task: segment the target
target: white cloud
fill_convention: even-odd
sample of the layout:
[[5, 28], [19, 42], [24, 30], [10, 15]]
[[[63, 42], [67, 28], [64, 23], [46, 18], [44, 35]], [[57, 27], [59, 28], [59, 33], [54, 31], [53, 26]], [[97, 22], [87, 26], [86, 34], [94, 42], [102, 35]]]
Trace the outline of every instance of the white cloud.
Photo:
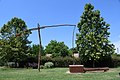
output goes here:
[[120, 54], [120, 41], [116, 41], [118, 42], [113, 42], [114, 46], [115, 44], [115, 50], [116, 48], [115, 52]]

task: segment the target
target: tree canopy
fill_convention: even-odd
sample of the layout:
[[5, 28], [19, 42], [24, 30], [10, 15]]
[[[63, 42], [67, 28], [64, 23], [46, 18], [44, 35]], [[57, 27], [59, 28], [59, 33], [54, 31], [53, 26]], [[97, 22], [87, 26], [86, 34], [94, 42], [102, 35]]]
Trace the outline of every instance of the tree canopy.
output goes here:
[[48, 54], [52, 54], [53, 57], [57, 57], [60, 56], [64, 57], [69, 55], [68, 47], [63, 43], [65, 42], [58, 42], [55, 40], [51, 40], [49, 44], [46, 46], [45, 53]]
[[77, 41], [76, 39], [77, 48], [80, 54], [81, 61], [84, 62], [88, 60], [94, 61], [93, 62], [93, 68], [94, 66], [94, 62], [100, 59], [101, 59], [106, 56], [114, 53], [114, 45], [110, 43], [110, 40], [109, 42], [108, 38], [110, 34], [111, 33], [107, 31], [111, 28], [109, 27], [110, 25], [105, 22], [103, 17], [100, 16], [100, 11], [98, 10], [94, 10], [94, 6], [90, 4], [86, 4], [84, 8], [84, 11], [81, 17], [80, 23], [79, 21], [77, 28], [78, 26], [79, 33], [77, 33]]
[[[5, 24], [3, 26], [0, 30], [0, 59], [1, 59], [7, 62], [10, 61], [18, 62], [22, 59], [26, 57], [24, 56], [27, 56], [28, 52], [29, 54], [30, 49], [28, 44], [32, 43], [28, 40], [28, 37], [30, 32], [28, 31], [24, 31], [27, 30], [27, 26], [23, 20], [15, 17], [13, 18]], [[21, 36], [16, 36], [17, 34], [21, 34]]]
[[[37, 44], [33, 44], [31, 48], [31, 55], [34, 57], [38, 56], [39, 51], [39, 47], [41, 47]], [[41, 56], [45, 56], [44, 49], [44, 47], [42, 47], [42, 51]]]

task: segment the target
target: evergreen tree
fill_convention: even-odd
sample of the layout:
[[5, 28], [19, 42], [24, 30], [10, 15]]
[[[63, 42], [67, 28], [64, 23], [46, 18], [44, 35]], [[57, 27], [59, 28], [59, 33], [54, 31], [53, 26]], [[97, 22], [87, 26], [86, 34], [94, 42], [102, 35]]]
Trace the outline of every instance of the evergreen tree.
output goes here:
[[[13, 18], [9, 21], [8, 22], [8, 23], [3, 25], [3, 26], [0, 30], [0, 58], [6, 62], [11, 61], [18, 62], [25, 58], [29, 52], [30, 50], [29, 46], [28, 44], [32, 43], [28, 40], [29, 32], [30, 31], [24, 31], [27, 30], [27, 27], [24, 21], [21, 19], [15, 17]], [[20, 36], [16, 36], [17, 34], [21, 34], [19, 33], [23, 34]]]

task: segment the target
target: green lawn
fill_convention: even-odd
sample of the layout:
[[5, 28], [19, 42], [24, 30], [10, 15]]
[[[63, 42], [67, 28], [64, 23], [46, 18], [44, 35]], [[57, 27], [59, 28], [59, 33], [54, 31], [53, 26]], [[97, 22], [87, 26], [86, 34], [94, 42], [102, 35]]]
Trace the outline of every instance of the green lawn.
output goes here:
[[111, 69], [107, 72], [90, 72], [78, 74], [73, 74], [65, 73], [70, 69], [66, 68], [61, 68], [45, 69], [41, 69], [41, 73], [40, 71], [39, 73], [37, 69], [18, 69], [0, 68], [0, 80], [120, 80], [120, 78], [118, 74], [120, 72], [120, 68], [116, 68], [112, 69], [114, 68]]

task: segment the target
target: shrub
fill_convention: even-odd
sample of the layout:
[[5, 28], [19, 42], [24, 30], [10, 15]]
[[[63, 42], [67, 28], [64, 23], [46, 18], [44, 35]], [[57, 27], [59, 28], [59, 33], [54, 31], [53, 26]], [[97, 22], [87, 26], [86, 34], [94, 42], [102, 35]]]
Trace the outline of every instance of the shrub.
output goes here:
[[54, 58], [43, 56], [41, 56], [41, 62], [40, 60], [41, 64], [42, 65], [43, 65], [47, 62], [52, 62], [52, 59]]
[[5, 62], [0, 59], [0, 66], [4, 66], [5, 64]]
[[120, 55], [116, 54], [115, 54], [113, 55], [112, 56], [113, 66], [116, 67], [120, 67]]
[[61, 57], [55, 57], [57, 58], [53, 58], [52, 60], [56, 68], [57, 67], [63, 67], [64, 65], [64, 59]]
[[44, 65], [40, 65], [40, 69], [44, 69], [45, 68]]
[[37, 69], [38, 64], [33, 62], [34, 63], [28, 63], [28, 67], [32, 67], [33, 69]]
[[20, 65], [18, 63], [12, 62], [8, 62], [7, 65], [8, 67], [13, 68], [18, 67]]
[[51, 68], [55, 65], [51, 62], [46, 62], [44, 66], [46, 67], [44, 68]]

